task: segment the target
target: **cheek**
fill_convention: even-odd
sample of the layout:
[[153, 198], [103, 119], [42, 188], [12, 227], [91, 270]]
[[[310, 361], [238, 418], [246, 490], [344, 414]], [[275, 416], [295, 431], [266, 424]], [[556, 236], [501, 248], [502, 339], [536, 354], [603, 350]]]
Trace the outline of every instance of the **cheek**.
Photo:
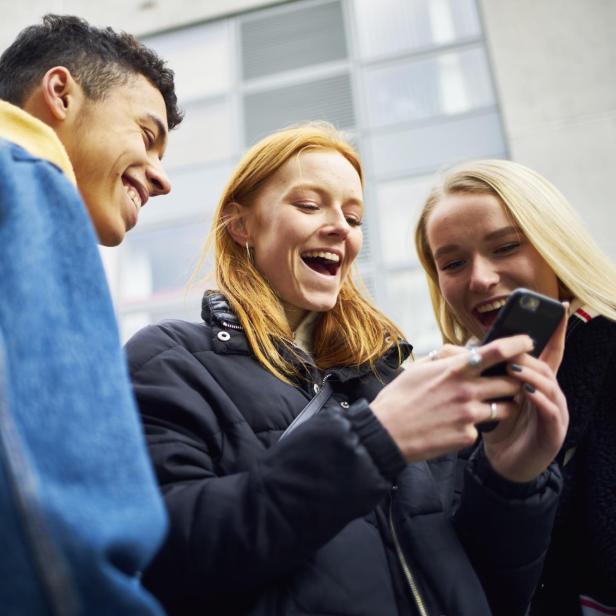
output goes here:
[[352, 257], [351, 264], [355, 259], [358, 255], [362, 247], [363, 243], [363, 234], [361, 229], [357, 229], [354, 234], [353, 238], [351, 239], [349, 252], [351, 257]]
[[457, 281], [445, 276], [439, 276], [438, 281], [441, 294], [448, 305], [458, 313], [463, 305], [464, 292], [465, 290], [463, 285]]

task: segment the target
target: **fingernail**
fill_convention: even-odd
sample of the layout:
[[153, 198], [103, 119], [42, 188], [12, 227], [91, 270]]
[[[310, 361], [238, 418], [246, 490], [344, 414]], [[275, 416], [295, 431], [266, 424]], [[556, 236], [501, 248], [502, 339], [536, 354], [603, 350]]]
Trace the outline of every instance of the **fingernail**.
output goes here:
[[513, 363], [511, 363], [510, 366], [511, 370], [515, 372], [522, 372], [522, 368], [520, 365]]
[[524, 383], [524, 385], [523, 386], [526, 391], [530, 393], [534, 393], [536, 388], [529, 383]]

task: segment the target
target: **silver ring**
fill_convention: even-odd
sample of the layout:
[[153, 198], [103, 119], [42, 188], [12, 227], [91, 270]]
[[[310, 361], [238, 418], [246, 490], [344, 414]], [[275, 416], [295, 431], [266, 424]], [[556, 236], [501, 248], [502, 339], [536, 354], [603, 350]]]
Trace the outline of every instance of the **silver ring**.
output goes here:
[[433, 361], [437, 359], [438, 359], [438, 350], [436, 349], [432, 349], [428, 354], [428, 356], [429, 360]]
[[497, 403], [495, 402], [491, 402], [490, 405], [490, 414], [489, 421], [493, 421], [496, 417], [497, 411]]
[[476, 368], [480, 366], [482, 362], [481, 356], [475, 348], [470, 348], [467, 358], [467, 362], [468, 366], [472, 368]]

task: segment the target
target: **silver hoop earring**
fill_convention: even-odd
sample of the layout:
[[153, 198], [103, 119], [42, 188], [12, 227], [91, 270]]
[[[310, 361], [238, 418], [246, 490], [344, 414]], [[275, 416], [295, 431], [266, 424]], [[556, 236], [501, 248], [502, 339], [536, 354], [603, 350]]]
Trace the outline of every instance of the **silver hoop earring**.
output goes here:
[[252, 265], [253, 261], [253, 257], [249, 247], [248, 242], [245, 242], [245, 245], [248, 262], [249, 261]]

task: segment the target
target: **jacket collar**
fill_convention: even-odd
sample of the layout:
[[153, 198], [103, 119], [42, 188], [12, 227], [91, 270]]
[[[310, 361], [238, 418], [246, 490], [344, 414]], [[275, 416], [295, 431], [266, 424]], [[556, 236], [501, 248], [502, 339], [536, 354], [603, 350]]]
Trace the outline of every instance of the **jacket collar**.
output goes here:
[[[213, 331], [213, 344], [216, 351], [222, 353], [231, 353], [250, 354], [251, 350], [239, 320], [230, 307], [225, 296], [216, 291], [208, 290], [204, 295], [202, 301], [202, 319], [211, 326]], [[344, 366], [326, 371], [332, 373], [338, 381], [343, 382], [363, 376], [372, 370], [371, 366], [367, 364], [356, 366]], [[387, 351], [383, 357], [377, 362], [377, 367], [382, 362], [391, 368], [398, 365], [398, 353], [395, 347]], [[401, 341], [402, 362], [410, 355], [413, 347], [407, 341]], [[224, 331], [228, 334], [223, 338], [230, 337], [225, 341], [221, 341], [219, 334]], [[310, 358], [306, 354], [306, 364], [311, 364]], [[305, 355], [302, 351], [298, 349], [298, 355]], [[287, 358], [292, 361], [297, 358]]]
[[0, 138], [15, 143], [34, 156], [48, 161], [60, 168], [69, 180], [76, 186], [76, 179], [72, 165], [65, 148], [53, 129], [46, 124], [20, 108], [5, 101], [0, 100]]

